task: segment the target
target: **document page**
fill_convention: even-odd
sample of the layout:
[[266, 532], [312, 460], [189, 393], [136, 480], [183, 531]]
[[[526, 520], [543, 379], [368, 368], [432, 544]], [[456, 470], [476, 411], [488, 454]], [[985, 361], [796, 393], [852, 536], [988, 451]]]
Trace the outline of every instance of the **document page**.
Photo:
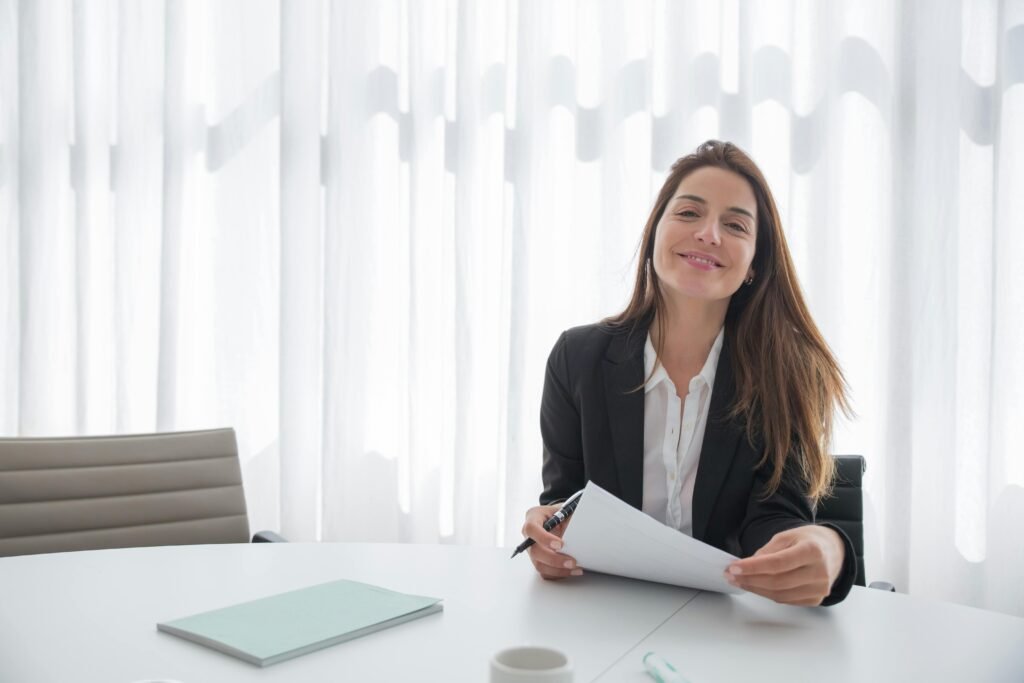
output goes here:
[[586, 570], [716, 592], [737, 594], [745, 592], [729, 584], [723, 576], [726, 567], [738, 558], [669, 527], [622, 501], [592, 482], [588, 482], [563, 537], [563, 552], [575, 558], [579, 566]]

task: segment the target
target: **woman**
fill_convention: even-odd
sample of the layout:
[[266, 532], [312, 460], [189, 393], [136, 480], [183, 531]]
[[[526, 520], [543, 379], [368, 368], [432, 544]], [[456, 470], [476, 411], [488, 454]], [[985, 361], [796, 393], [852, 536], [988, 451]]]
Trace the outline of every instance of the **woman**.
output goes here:
[[835, 604], [846, 596], [857, 572], [852, 542], [835, 526], [814, 524], [814, 502], [829, 492], [834, 470], [827, 448], [835, 407], [848, 411], [844, 377], [804, 304], [772, 195], [761, 172], [747, 155], [731, 144], [711, 140], [674, 164], [645, 227], [632, 297], [624, 312], [597, 324], [570, 329], [561, 335], [549, 357], [542, 400], [541, 425], [544, 448], [542, 505], [528, 510], [523, 533], [537, 542], [529, 551], [537, 571], [549, 580], [582, 574], [572, 558], [559, 552], [564, 525], [549, 534], [541, 526], [563, 500], [591, 480], [628, 503], [674, 528], [740, 557], [725, 573], [731, 584], [783, 603], [802, 605]]

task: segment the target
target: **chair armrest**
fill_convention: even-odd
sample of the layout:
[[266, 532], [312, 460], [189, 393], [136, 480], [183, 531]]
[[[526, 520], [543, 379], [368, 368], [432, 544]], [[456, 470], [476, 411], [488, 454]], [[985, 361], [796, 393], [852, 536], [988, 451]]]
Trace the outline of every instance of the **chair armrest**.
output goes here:
[[881, 590], [889, 592], [896, 592], [894, 585], [888, 582], [882, 581], [874, 581], [869, 584], [868, 588]]
[[272, 531], [262, 530], [253, 535], [252, 539], [252, 543], [282, 543], [287, 542], [287, 539]]

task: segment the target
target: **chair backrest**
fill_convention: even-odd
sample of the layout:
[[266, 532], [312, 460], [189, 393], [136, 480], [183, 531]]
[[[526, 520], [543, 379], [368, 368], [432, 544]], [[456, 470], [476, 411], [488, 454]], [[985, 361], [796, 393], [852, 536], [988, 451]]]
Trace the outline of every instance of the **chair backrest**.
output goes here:
[[855, 548], [858, 566], [855, 585], [865, 586], [863, 509], [862, 490], [862, 477], [866, 467], [865, 459], [858, 455], [840, 455], [835, 457], [837, 473], [833, 493], [829, 498], [819, 501], [816, 514], [817, 521], [833, 523], [844, 531], [849, 537]]
[[234, 429], [121, 436], [54, 438], [0, 438], [0, 556], [138, 546], [247, 542], [249, 529]]

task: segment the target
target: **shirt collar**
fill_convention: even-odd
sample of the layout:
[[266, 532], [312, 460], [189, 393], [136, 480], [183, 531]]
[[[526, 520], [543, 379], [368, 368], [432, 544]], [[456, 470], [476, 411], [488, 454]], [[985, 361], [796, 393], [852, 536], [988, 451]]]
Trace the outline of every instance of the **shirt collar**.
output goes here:
[[651, 338], [650, 333], [648, 333], [644, 348], [644, 377], [648, 378], [645, 384], [645, 393], [649, 392], [668, 377], [663, 365], [657, 362], [657, 356]]
[[[645, 384], [645, 393], [651, 390], [663, 381], [668, 380], [668, 376], [663, 365], [657, 362], [657, 356], [649, 333], [647, 334], [644, 350], [644, 376], [649, 378]], [[724, 341], [724, 325], [718, 333], [703, 367], [696, 377], [701, 378], [709, 387], [713, 387], [719, 360]]]

